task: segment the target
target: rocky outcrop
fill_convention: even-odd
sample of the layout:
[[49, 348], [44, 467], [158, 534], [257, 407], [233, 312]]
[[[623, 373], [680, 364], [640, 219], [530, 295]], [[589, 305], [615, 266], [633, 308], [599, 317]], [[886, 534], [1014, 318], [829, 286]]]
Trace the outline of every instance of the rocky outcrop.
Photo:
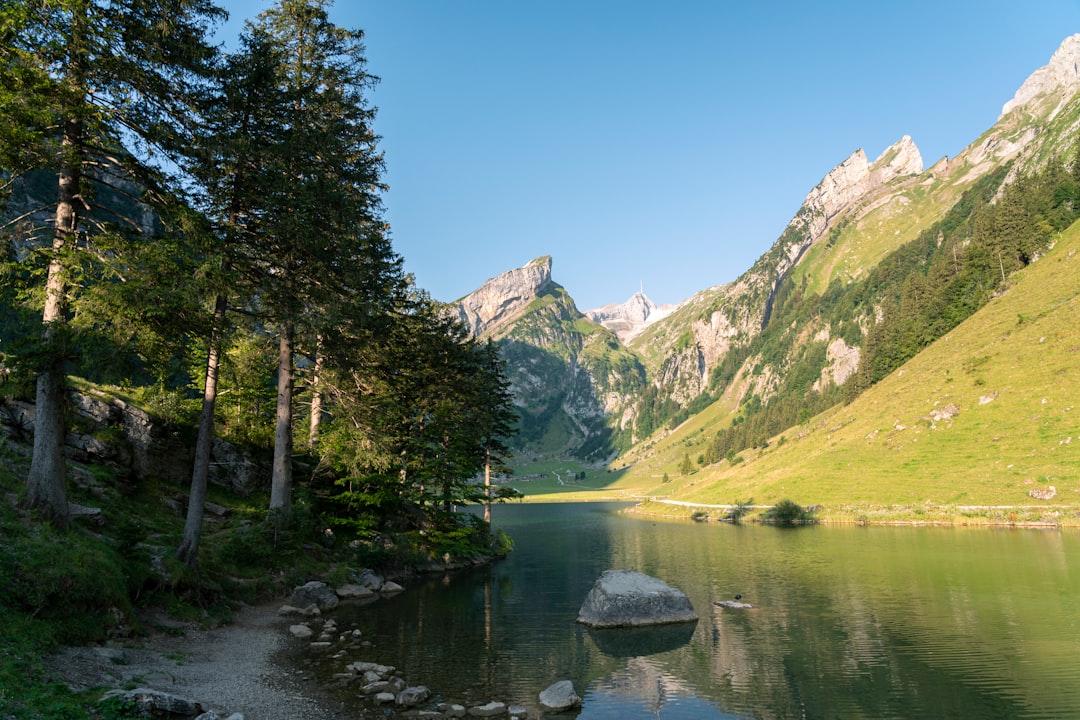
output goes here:
[[315, 605], [321, 612], [335, 608], [339, 603], [338, 594], [325, 583], [320, 581], [311, 581], [294, 589], [290, 601], [296, 606], [302, 608]]
[[829, 343], [826, 353], [826, 367], [822, 369], [821, 377], [814, 385], [814, 390], [820, 391], [832, 385], [841, 386], [857, 371], [862, 353], [858, 347], [849, 346], [843, 338], [838, 338]]
[[670, 314], [678, 306], [672, 305], [658, 306], [641, 291], [635, 293], [626, 302], [619, 304], [610, 304], [590, 310], [584, 311], [584, 315], [615, 333], [620, 340], [625, 343], [640, 333], [644, 328]]
[[579, 611], [578, 622], [594, 628], [635, 627], [697, 621], [698, 617], [685, 593], [669, 586], [661, 580], [632, 570], [609, 570], [604, 572], [591, 589]]
[[1040, 98], [1049, 97], [1056, 99], [1058, 107], [1073, 96], [1080, 88], [1080, 33], [1066, 38], [1053, 55], [1047, 65], [1035, 71], [1019, 88], [1012, 99], [1004, 104], [1001, 114], [1002, 118], [1017, 108], [1025, 108]]
[[801, 230], [802, 242], [793, 242], [783, 250], [778, 275], [782, 275], [795, 264], [811, 243], [821, 238], [833, 219], [867, 198], [872, 193], [900, 177], [918, 174], [923, 171], [923, 160], [917, 147], [910, 137], [906, 135], [886, 150], [871, 164], [864, 150], [860, 149], [827, 174], [819, 184], [806, 195], [802, 208], [789, 225]]
[[488, 280], [478, 289], [460, 300], [456, 304], [457, 317], [466, 325], [473, 336], [490, 336], [509, 323], [513, 322], [523, 310], [546, 290], [551, 283], [552, 261], [550, 255], [533, 260], [524, 267], [508, 271]]
[[[119, 397], [71, 390], [68, 394], [68, 404], [72, 411], [65, 441], [65, 455], [72, 463], [108, 466], [121, 479], [137, 481], [154, 477], [183, 487], [191, 482], [194, 448], [176, 430], [144, 410]], [[270, 469], [266, 463], [258, 462], [240, 448], [221, 438], [215, 438], [212, 448], [209, 482], [245, 496], [253, 492], [270, 477]], [[33, 436], [36, 415], [33, 403], [5, 400], [0, 407], [0, 429], [17, 440], [28, 442]], [[72, 474], [77, 481], [83, 474], [77, 472]]]

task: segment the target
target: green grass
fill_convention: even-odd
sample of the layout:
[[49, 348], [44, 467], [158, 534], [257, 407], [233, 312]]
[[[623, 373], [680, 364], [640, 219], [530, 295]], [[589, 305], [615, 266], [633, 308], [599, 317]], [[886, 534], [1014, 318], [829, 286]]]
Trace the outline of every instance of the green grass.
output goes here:
[[[1080, 230], [1073, 225], [1045, 257], [1014, 276], [1006, 293], [848, 406], [836, 407], [772, 439], [769, 448], [744, 451], [744, 462], [733, 466], [724, 461], [681, 479], [674, 470], [685, 452], [692, 458], [710, 434], [724, 425], [724, 409], [718, 406], [710, 420], [691, 421], [644, 452], [627, 455], [631, 467], [610, 489], [628, 489], [708, 505], [734, 502], [736, 497], [753, 497], [765, 505], [788, 497], [804, 505], [824, 505], [820, 519], [839, 522], [886, 521], [989, 523], [1025, 522], [1078, 525], [1076, 509], [1080, 504], [1080, 403]], [[1053, 485], [1058, 493], [1051, 501], [1033, 498], [1029, 492]], [[960, 411], [949, 418], [933, 415], [952, 405]], [[663, 487], [655, 479], [665, 470], [673, 480]]]

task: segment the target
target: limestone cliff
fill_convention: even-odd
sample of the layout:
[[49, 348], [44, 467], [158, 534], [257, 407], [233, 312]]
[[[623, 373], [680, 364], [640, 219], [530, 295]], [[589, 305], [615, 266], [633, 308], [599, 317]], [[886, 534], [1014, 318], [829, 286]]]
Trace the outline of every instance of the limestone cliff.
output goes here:
[[615, 333], [623, 343], [627, 342], [641, 332], [644, 328], [670, 314], [678, 306], [672, 305], [658, 306], [641, 291], [635, 293], [626, 302], [619, 304], [610, 304], [584, 311], [585, 315]]
[[546, 256], [535, 259], [521, 268], [510, 270], [486, 281], [480, 288], [458, 301], [456, 307], [458, 317], [470, 330], [474, 336], [489, 336], [496, 335], [509, 324], [513, 323], [525, 308], [548, 289], [552, 281], [552, 257]]
[[1005, 103], [1002, 109], [1001, 118], [1016, 109], [1028, 107], [1038, 100], [1048, 98], [1055, 106], [1055, 110], [1069, 100], [1080, 88], [1080, 34], [1075, 34], [1065, 39], [1047, 65], [1035, 71], [1019, 88], [1012, 99]]
[[655, 382], [679, 402], [685, 404], [708, 388], [711, 372], [736, 345], [746, 345], [768, 325], [781, 283], [815, 243], [822, 242], [838, 219], [873, 205], [879, 196], [891, 192], [892, 183], [919, 175], [924, 170], [921, 155], [910, 137], [905, 136], [871, 163], [861, 148], [828, 173], [808, 194], [799, 210], [769, 251], [735, 282], [705, 290], [686, 301], [672, 314], [629, 340], [631, 347], [653, 361], [647, 363], [655, 372]]
[[569, 295], [551, 276], [552, 258], [545, 256], [490, 280], [452, 306], [473, 335], [497, 340], [507, 364], [511, 390], [521, 419], [518, 454], [572, 455], [589, 462], [600, 462], [611, 454], [613, 424], [608, 421], [641, 394], [646, 379], [640, 361], [623, 347], [613, 332], [584, 316]]

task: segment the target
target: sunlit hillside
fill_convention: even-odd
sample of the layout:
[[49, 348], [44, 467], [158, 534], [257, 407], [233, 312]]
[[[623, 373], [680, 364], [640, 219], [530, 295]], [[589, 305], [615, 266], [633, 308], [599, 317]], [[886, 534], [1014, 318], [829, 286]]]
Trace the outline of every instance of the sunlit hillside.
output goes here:
[[[806, 506], [820, 505], [819, 517], [850, 520], [991, 518], [1075, 522], [1075, 507], [1080, 505], [1080, 316], [1080, 224], [1064, 231], [1046, 256], [1013, 276], [1008, 289], [981, 311], [849, 405], [837, 407], [771, 439], [768, 447], [748, 450], [733, 459], [702, 467], [695, 461], [711, 436], [731, 420], [723, 401], [683, 425], [667, 437], [644, 444], [624, 459], [628, 466], [606, 487], [610, 493], [637, 494], [705, 505], [752, 501], [765, 505], [787, 498]], [[688, 456], [695, 471], [682, 476], [679, 468]]]

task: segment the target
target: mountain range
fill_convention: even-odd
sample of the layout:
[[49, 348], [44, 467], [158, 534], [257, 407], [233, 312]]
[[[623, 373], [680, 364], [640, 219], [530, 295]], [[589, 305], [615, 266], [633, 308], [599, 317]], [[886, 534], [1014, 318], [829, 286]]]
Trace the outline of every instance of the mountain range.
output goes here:
[[[967, 263], [1000, 266], [1001, 287], [987, 292], [985, 300], [1004, 290], [1013, 271], [1038, 259], [1042, 251], [980, 250], [982, 239], [1007, 226], [1006, 219], [988, 220], [1008, 204], [1001, 201], [1010, 188], [1023, 188], [1035, 176], [1052, 171], [1077, 174], [1077, 148], [1080, 132], [1080, 34], [1066, 38], [1045, 67], [1036, 70], [1004, 105], [999, 120], [955, 157], [938, 159], [927, 169], [915, 142], [906, 135], [872, 161], [861, 148], [840, 163], [813, 188], [772, 247], [735, 281], [695, 292], [676, 306], [658, 307], [641, 291], [624, 302], [582, 312], [553, 277], [553, 258], [543, 257], [494, 278], [452, 305], [475, 336], [497, 340], [502, 346], [522, 420], [519, 455], [524, 458], [574, 458], [587, 465], [604, 468], [618, 457], [636, 457], [697, 415], [713, 417], [708, 433], [727, 437], [728, 452], [740, 452], [823, 410], [851, 401], [882, 378], [890, 361], [881, 343], [893, 341], [906, 316], [921, 317], [903, 307], [924, 283], [932, 283], [921, 295], [931, 297], [943, 283], [959, 286]], [[920, 336], [919, 351], [948, 330], [944, 322], [926, 320], [923, 327], [904, 330]], [[951, 280], [932, 268], [948, 266], [951, 252], [954, 269]], [[719, 461], [715, 454], [698, 463], [707, 467]], [[972, 259], [978, 250], [990, 259]], [[983, 291], [967, 289], [972, 299]], [[910, 351], [895, 362], [910, 361]]]

